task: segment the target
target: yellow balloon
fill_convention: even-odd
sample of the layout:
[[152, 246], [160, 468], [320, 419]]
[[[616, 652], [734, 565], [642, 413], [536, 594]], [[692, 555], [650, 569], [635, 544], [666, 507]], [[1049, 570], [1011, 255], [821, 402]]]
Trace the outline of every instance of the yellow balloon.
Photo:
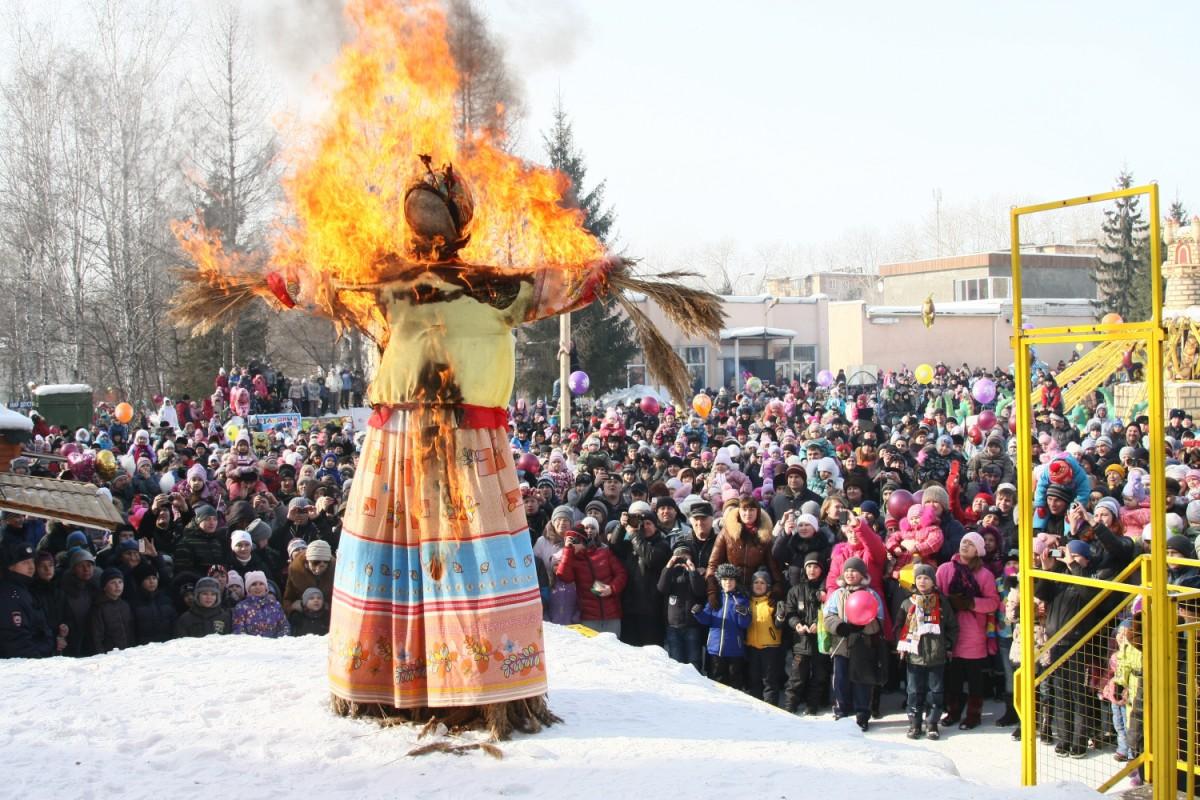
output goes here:
[[1084, 352], [1085, 347], [1084, 343], [1080, 342], [1075, 344], [1075, 350], [1080, 353]]
[[934, 378], [934, 368], [926, 362], [917, 366], [914, 372], [914, 376], [919, 384], [926, 385], [932, 382]]
[[228, 424], [225, 429], [225, 433], [228, 440], [235, 441], [240, 433], [240, 428], [235, 424]]
[[96, 456], [97, 471], [103, 480], [110, 480], [115, 476], [118, 466], [117, 461], [113, 453], [105, 449], [101, 449]]

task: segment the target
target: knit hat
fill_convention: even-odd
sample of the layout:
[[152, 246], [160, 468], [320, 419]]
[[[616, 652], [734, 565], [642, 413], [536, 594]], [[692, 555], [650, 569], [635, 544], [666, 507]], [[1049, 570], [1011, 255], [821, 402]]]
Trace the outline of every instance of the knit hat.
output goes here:
[[672, 555], [674, 557], [678, 557], [686, 555], [691, 555], [691, 550], [688, 546], [684, 545], [679, 545], [674, 548]]
[[605, 502], [597, 499], [587, 503], [584, 509], [585, 514], [594, 510], [601, 512], [604, 518], [607, 519], [609, 512], [609, 508]]
[[998, 495], [1002, 492], [1008, 492], [1014, 495], [1016, 494], [1017, 490], [1013, 484], [1005, 482], [998, 485], [996, 489], [996, 494]]
[[975, 546], [977, 557], [982, 557], [985, 552], [985, 543], [983, 538], [978, 532], [971, 532], [965, 533], [959, 543], [969, 543]]
[[726, 579], [730, 579], [737, 580], [740, 576], [740, 571], [735, 565], [728, 563], [723, 563], [716, 568], [715, 575], [718, 581]]
[[861, 502], [860, 511], [878, 516], [879, 512], [879, 506], [874, 501], [868, 500]]
[[206, 504], [201, 504], [194, 509], [195, 516], [197, 520], [213, 517], [217, 517], [217, 511], [213, 506]]
[[203, 480], [207, 480], [207, 472], [201, 464], [197, 463], [192, 465], [187, 472], [187, 477], [189, 480], [195, 478]]
[[242, 576], [237, 571], [230, 571], [227, 575], [227, 586], [237, 586], [244, 591], [246, 585]]
[[83, 531], [77, 530], [69, 534], [66, 539], [66, 548], [69, 549], [76, 546], [85, 547], [89, 544], [88, 536]]
[[265, 573], [257, 570], [247, 571], [245, 578], [245, 585], [247, 589], [251, 586], [257, 583], [261, 583], [267, 585], [268, 581]]
[[1065, 502], [1069, 502], [1075, 497], [1074, 492], [1071, 488], [1058, 484], [1052, 484], [1047, 488], [1046, 493], [1047, 497], [1054, 497], [1062, 500]]
[[[1120, 511], [1120, 506], [1114, 498], [1106, 496], [1097, 501], [1095, 507], [1095, 511], [1103, 508], [1109, 511], [1114, 519], [1119, 519]], [[1197, 504], [1196, 511], [1198, 520], [1200, 520], [1200, 501], [1195, 501]], [[1189, 519], [1191, 514], [1191, 508], [1189, 504]]]
[[1113, 472], [1119, 475], [1124, 478], [1126, 474], [1126, 469], [1122, 465], [1118, 464], [1112, 464], [1105, 468], [1105, 473]]
[[1050, 482], [1057, 485], [1065, 485], [1073, 483], [1074, 479], [1074, 473], [1069, 463], [1063, 459], [1056, 459], [1050, 462], [1048, 470]]
[[647, 517], [651, 516], [653, 512], [649, 504], [643, 501], [636, 501], [631, 503], [628, 510], [628, 514], [632, 516], [636, 515], [637, 516]]
[[307, 561], [332, 561], [332, 552], [330, 544], [322, 539], [317, 539], [308, 544], [304, 554]]
[[1194, 554], [1192, 542], [1186, 536], [1179, 534], [1175, 534], [1168, 537], [1166, 541], [1166, 546], [1168, 550], [1174, 550], [1187, 557], [1189, 553]]
[[1186, 527], [1186, 525], [1182, 517], [1175, 513], [1168, 513], [1165, 517], [1165, 522], [1168, 536], [1177, 534], [1181, 534]]
[[68, 563], [68, 567], [73, 569], [78, 563], [89, 562], [94, 564], [96, 560], [94, 555], [89, 551], [83, 548], [75, 548], [69, 551]]
[[194, 594], [198, 595], [202, 592], [212, 592], [220, 596], [220, 584], [215, 578], [203, 577], [196, 582], [194, 589]]
[[100, 583], [101, 587], [107, 586], [108, 583], [113, 580], [124, 580], [124, 575], [120, 569], [113, 567], [109, 567], [104, 570], [101, 575], [101, 579]]
[[289, 562], [296, 552], [307, 549], [307, 544], [303, 538], [293, 538], [288, 544], [286, 549]]
[[1084, 557], [1090, 559], [1092, 556], [1091, 549], [1088, 543], [1082, 540], [1076, 539], [1067, 543], [1066, 548], [1068, 552], [1074, 555]]
[[252, 542], [262, 541], [269, 538], [272, 532], [269, 524], [258, 518], [246, 528], [246, 532], [250, 535]]
[[763, 580], [769, 588], [773, 582], [771, 574], [766, 568], [759, 568], [753, 575], [752, 581]]
[[315, 587], [310, 587], [303, 592], [301, 599], [302, 605], [307, 606], [308, 602], [314, 597], [319, 597], [324, 601], [324, 594], [320, 588], [313, 586]]
[[1110, 436], [1106, 435], [1102, 435], [1096, 438], [1096, 445], [1098, 446], [1104, 444], [1110, 447], [1113, 447], [1113, 442]]
[[950, 508], [950, 504], [949, 497], [947, 492], [942, 486], [933, 485], [923, 489], [923, 503], [934, 501], [938, 502], [944, 511]]
[[1194, 500], [1188, 503], [1186, 511], [1186, 520], [1190, 523], [1200, 524], [1200, 500]]
[[231, 547], [233, 547], [240, 543], [244, 543], [248, 545], [253, 545], [252, 538], [248, 532], [244, 530], [237, 530], [232, 533], [230, 539]]
[[575, 518], [575, 512], [572, 506], [564, 504], [555, 507], [551, 515], [551, 522], [558, 518], [565, 518], [569, 524], [574, 524]]
[[797, 525], [806, 524], [810, 526], [815, 530], [819, 528], [819, 523], [817, 517], [809, 513], [801, 513], [797, 519]]
[[851, 570], [859, 572], [864, 578], [868, 577], [868, 573], [866, 565], [862, 558], [855, 557], [851, 557], [844, 562], [842, 569], [843, 574]]
[[914, 565], [913, 573], [914, 581], [916, 577], [925, 576], [932, 580], [936, 580], [936, 570], [931, 564], [925, 563]]
[[821, 559], [817, 551], [809, 551], [805, 557], [804, 562], [803, 562], [805, 566], [810, 563], [822, 564]]
[[144, 560], [132, 570], [131, 577], [134, 583], [140, 585], [142, 581], [148, 577], [159, 577], [159, 571], [149, 560]]

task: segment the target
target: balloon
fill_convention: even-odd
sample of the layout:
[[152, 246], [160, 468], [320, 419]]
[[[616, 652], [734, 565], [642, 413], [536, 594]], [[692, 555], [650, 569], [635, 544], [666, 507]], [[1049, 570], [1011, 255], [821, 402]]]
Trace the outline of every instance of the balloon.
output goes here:
[[134, 411], [132, 406], [126, 402], [121, 402], [115, 407], [114, 414], [115, 418], [122, 424], [128, 423], [132, 420]]
[[642, 398], [639, 405], [642, 412], [649, 415], [655, 415], [659, 413], [660, 407], [659, 402], [653, 397], [648, 396]]
[[926, 362], [917, 366], [914, 372], [914, 376], [919, 384], [926, 385], [932, 382], [934, 378], [934, 368]]
[[903, 489], [899, 489], [892, 492], [889, 496], [887, 502], [887, 512], [894, 519], [898, 520], [903, 519], [914, 502], [913, 495], [908, 491]]
[[1101, 324], [1119, 324], [1123, 323], [1123, 319], [1119, 313], [1111, 312], [1104, 315], [1101, 319]]
[[1075, 348], [1076, 352], [1080, 353], [1084, 353], [1085, 346], [1083, 342], [1075, 343]]
[[82, 453], [82, 448], [77, 442], [66, 442], [60, 448], [60, 455], [69, 459], [70, 455], [76, 453]]
[[703, 392], [695, 395], [692, 401], [692, 407], [695, 412], [703, 418], [706, 418], [712, 410], [713, 404], [711, 398]]
[[136, 471], [136, 465], [133, 456], [129, 454], [125, 454], [118, 459], [120, 466], [132, 477]]
[[979, 414], [978, 428], [982, 431], [989, 431], [995, 426], [997, 421], [995, 413], [990, 410], [985, 410]]
[[236, 441], [240, 433], [240, 428], [236, 423], [230, 422], [225, 427], [224, 431], [227, 438], [230, 442]]
[[756, 376], [752, 376], [746, 380], [746, 391], [752, 394], [756, 394], [762, 391], [763, 385], [762, 380]]
[[972, 395], [977, 402], [985, 405], [992, 402], [995, 398], [996, 394], [996, 388], [994, 382], [987, 378], [980, 378], [976, 383], [972, 390]]
[[111, 480], [116, 474], [118, 466], [116, 458], [112, 452], [108, 450], [101, 450], [96, 457], [96, 465], [97, 471], [102, 479], [106, 480]]
[[1016, 426], [1017, 422], [1015, 414], [1009, 417], [1009, 429], [1010, 433], [1016, 433]]
[[172, 491], [175, 485], [176, 481], [174, 474], [168, 471], [161, 476], [159, 483], [159, 485], [164, 494], [168, 494]]
[[524, 453], [516, 460], [516, 468], [532, 475], [536, 476], [540, 470], [540, 464], [536, 456], [528, 453]]
[[823, 388], [827, 388], [833, 385], [834, 381], [834, 374], [828, 369], [818, 372], [816, 379], [818, 385]]
[[879, 607], [874, 593], [868, 590], [858, 590], [850, 593], [845, 602], [846, 619], [850, 624], [864, 626], [878, 617]]
[[969, 428], [968, 433], [969, 438], [973, 445], [977, 445], [981, 444], [983, 440], [983, 437], [981, 429], [977, 424]]
[[79, 475], [78, 470], [82, 467], [83, 461], [83, 454], [77, 450], [66, 454], [66, 460], [69, 468], [73, 474], [75, 474], [78, 479]]
[[578, 370], [571, 373], [568, 378], [568, 386], [571, 392], [576, 395], [580, 395], [586, 393], [590, 387], [590, 379], [586, 372]]
[[923, 490], [919, 490], [912, 493], [913, 504], [919, 505], [923, 504]]

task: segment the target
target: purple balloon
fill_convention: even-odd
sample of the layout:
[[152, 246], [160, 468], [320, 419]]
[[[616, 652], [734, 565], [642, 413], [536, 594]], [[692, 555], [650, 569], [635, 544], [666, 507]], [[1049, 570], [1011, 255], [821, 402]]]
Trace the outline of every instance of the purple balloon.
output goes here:
[[828, 370], [821, 370], [817, 375], [816, 380], [817, 384], [823, 388], [827, 388], [833, 385], [834, 381], [834, 376], [832, 372]]
[[923, 498], [924, 490], [919, 490], [913, 493], [912, 494], [913, 503], [917, 505], [923, 505]]
[[568, 378], [568, 386], [571, 392], [576, 395], [580, 395], [586, 393], [590, 387], [590, 381], [589, 377], [585, 372], [578, 370], [570, 374]]
[[982, 404], [987, 404], [993, 401], [996, 395], [996, 388], [994, 383], [991, 379], [985, 378], [980, 378], [976, 383], [972, 390], [972, 395], [976, 401]]

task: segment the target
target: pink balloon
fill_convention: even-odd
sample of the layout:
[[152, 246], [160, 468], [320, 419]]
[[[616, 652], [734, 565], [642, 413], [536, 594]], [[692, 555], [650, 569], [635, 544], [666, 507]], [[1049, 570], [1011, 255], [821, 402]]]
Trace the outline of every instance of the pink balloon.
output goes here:
[[659, 412], [660, 408], [659, 402], [653, 397], [648, 396], [641, 399], [639, 406], [643, 412], [649, 415], [655, 415]]
[[870, 591], [864, 590], [858, 590], [850, 593], [845, 602], [845, 612], [847, 621], [854, 625], [864, 626], [878, 617], [879, 607], [874, 594]]
[[923, 490], [919, 490], [916, 492], [912, 493], [913, 503], [918, 505], [923, 504]]
[[981, 431], [990, 431], [996, 424], [997, 420], [994, 411], [989, 409], [982, 411], [979, 415], [978, 426]]
[[894, 519], [903, 519], [914, 502], [913, 495], [906, 490], [900, 489], [890, 493], [887, 502], [887, 510], [889, 515]]

